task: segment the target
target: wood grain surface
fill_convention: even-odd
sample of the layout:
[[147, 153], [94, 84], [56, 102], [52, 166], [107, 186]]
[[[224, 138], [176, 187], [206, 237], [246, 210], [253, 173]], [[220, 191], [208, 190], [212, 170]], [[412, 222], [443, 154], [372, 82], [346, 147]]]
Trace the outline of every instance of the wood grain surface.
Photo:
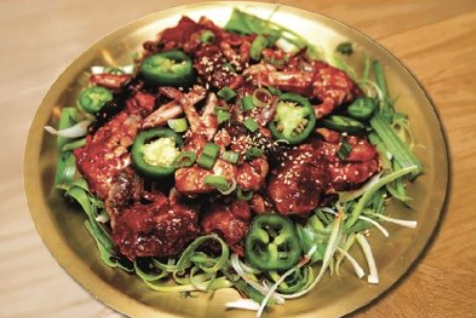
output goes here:
[[[451, 182], [449, 195], [443, 218], [433, 241], [420, 261], [398, 285], [371, 305], [353, 314], [352, 317], [476, 317], [476, 209], [474, 205], [476, 194], [476, 0], [422, 0], [387, 1], [375, 0], [317, 0], [313, 1], [283, 0], [282, 3], [321, 13], [354, 27], [380, 42], [407, 66], [423, 84], [434, 101], [445, 130], [451, 158]], [[43, 245], [30, 219], [22, 184], [22, 167], [24, 147], [29, 126], [38, 105], [52, 83], [68, 64], [95, 41], [126, 23], [149, 13], [193, 1], [130, 1], [58, 0], [54, 1], [0, 0], [0, 260], [0, 318], [46, 317], [51, 318], [86, 317], [120, 317], [94, 299], [71, 279], [57, 264]]]

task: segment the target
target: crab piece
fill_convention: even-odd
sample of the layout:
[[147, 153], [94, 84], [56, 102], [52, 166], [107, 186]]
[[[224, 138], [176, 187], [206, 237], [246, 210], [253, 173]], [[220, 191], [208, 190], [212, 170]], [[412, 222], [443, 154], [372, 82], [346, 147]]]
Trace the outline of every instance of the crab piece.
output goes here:
[[318, 205], [321, 195], [325, 190], [328, 183], [328, 174], [325, 163], [323, 159], [314, 155], [314, 149], [310, 144], [302, 145], [298, 148], [287, 153], [284, 160], [278, 168], [272, 171], [267, 190], [269, 195], [280, 214], [285, 215], [295, 215], [305, 217]]
[[241, 65], [247, 65], [250, 59], [250, 50], [252, 43], [250, 40], [244, 40], [241, 45], [240, 47], [240, 51], [239, 55], [240, 57], [240, 61], [239, 61]]
[[[228, 64], [225, 56], [218, 45], [208, 45], [203, 47], [195, 53], [194, 66], [201, 81], [204, 82], [207, 87], [210, 86], [220, 89], [226, 86], [230, 86], [233, 90], [240, 86], [243, 82], [242, 76], [234, 73]], [[237, 69], [242, 67], [235, 65]]]
[[[182, 107], [186, 117], [190, 125], [192, 132], [201, 133], [206, 133], [206, 126], [202, 121], [191, 100], [188, 98], [181, 92], [177, 89], [172, 87], [161, 87], [160, 91], [168, 97], [173, 99], [179, 102]], [[199, 89], [198, 87], [195, 89]]]
[[340, 133], [336, 131], [331, 130], [326, 128], [321, 127], [316, 129], [315, 128], [315, 132], [323, 138], [323, 140], [329, 143], [334, 144], [338, 144], [340, 141]]
[[224, 152], [226, 148], [227, 147], [231, 144], [232, 138], [230, 134], [227, 129], [223, 128], [224, 129], [220, 129], [215, 135], [213, 140], [216, 145], [220, 147], [222, 153], [223, 152]]
[[146, 93], [139, 91], [137, 91], [134, 96], [126, 101], [126, 105], [125, 110], [130, 114], [137, 114], [143, 117], [147, 117], [153, 110], [155, 106], [155, 102], [156, 98], [153, 94]]
[[93, 76], [92, 74], [89, 80], [91, 84], [94, 84], [103, 87], [115, 90], [118, 90], [131, 80], [132, 76], [128, 74], [94, 74]]
[[122, 210], [123, 209], [133, 204], [133, 202], [137, 202], [141, 199], [143, 192], [143, 180], [134, 171], [130, 166], [121, 171], [115, 175], [107, 197], [105, 201], [105, 208], [110, 218], [112, 229], [115, 225], [115, 220]]
[[253, 80], [254, 84], [259, 85], [271, 86], [282, 90], [297, 93], [312, 98], [318, 99], [321, 103], [314, 107], [317, 119], [321, 118], [331, 113], [334, 109], [342, 104], [350, 102], [362, 95], [361, 91], [348, 75], [344, 72], [323, 62], [316, 62], [312, 64], [306, 64], [306, 70], [293, 69], [286, 69], [282, 71], [276, 71], [258, 72], [253, 74]]
[[212, 140], [214, 136], [217, 131], [219, 125], [217, 119], [216, 115], [214, 113], [214, 109], [217, 105], [217, 101], [218, 101], [216, 96], [213, 92], [208, 95], [207, 101], [202, 113], [201, 117], [202, 121], [206, 127], [206, 134], [209, 140]]
[[230, 63], [234, 65], [239, 65], [241, 59], [238, 53], [232, 48], [230, 43], [222, 40], [219, 44], [219, 46], [223, 54]]
[[[142, 128], [145, 129], [165, 125], [169, 119], [173, 119], [180, 116], [184, 113], [182, 106], [178, 100], [174, 100], [160, 107], [149, 115], [150, 116], [146, 117], [142, 123]], [[205, 98], [206, 92], [205, 88], [198, 86], [194, 86], [185, 96], [192, 104], [196, 104]]]
[[251, 210], [257, 214], [259, 214], [268, 213], [276, 210], [272, 201], [265, 193], [254, 193], [252, 198], [249, 202]]
[[257, 191], [263, 188], [265, 184], [265, 180], [267, 175], [269, 171], [269, 165], [266, 159], [262, 157], [258, 157], [250, 162], [245, 162], [238, 167], [237, 177], [236, 180], [238, 185], [240, 185], [243, 190], [248, 191]]
[[201, 223], [202, 226], [205, 233], [216, 233], [222, 237], [230, 248], [236, 253], [241, 256], [244, 256], [244, 251], [241, 243], [245, 237], [251, 220], [251, 213], [249, 205], [246, 201], [239, 200], [235, 200], [227, 204], [225, 203], [214, 203], [205, 215]]
[[116, 224], [113, 230], [113, 240], [122, 254], [132, 261], [139, 257], [162, 257], [173, 256], [181, 252], [187, 243], [194, 239], [198, 233], [198, 216], [199, 206], [187, 202], [187, 204], [183, 203], [173, 189], [169, 199], [164, 195], [160, 193], [149, 193], [144, 196], [150, 203], [144, 204], [140, 203], [123, 210], [116, 220]]
[[[246, 76], [252, 76], [257, 75], [262, 73], [267, 74], [277, 71], [276, 67], [270, 64], [263, 62], [259, 62], [261, 63], [255, 64], [253, 65], [244, 70], [243, 75]], [[266, 80], [266, 76], [265, 78], [264, 76], [262, 80]]]
[[366, 181], [374, 175], [380, 170], [379, 164], [377, 160], [373, 160], [369, 161], [348, 163], [350, 162], [340, 163], [334, 166], [329, 168], [330, 175], [332, 187], [326, 191], [331, 193], [335, 191], [343, 191], [357, 188], [358, 186]]
[[298, 70], [284, 70], [286, 71], [263, 72], [258, 73], [254, 75], [254, 82], [258, 85], [271, 86], [284, 91], [293, 92], [299, 94], [308, 96], [312, 95], [312, 90], [313, 78], [314, 74], [311, 72], [306, 72]]
[[192, 36], [205, 27], [185, 16], [183, 16], [175, 27], [164, 29], [159, 35], [159, 42], [163, 45], [165, 50], [170, 50], [174, 48], [181, 48], [188, 52], [192, 52], [200, 43], [199, 39]]
[[77, 160], [76, 164], [78, 169], [88, 182], [91, 191], [103, 200], [108, 197], [110, 188], [114, 182], [114, 176], [131, 164], [131, 159], [130, 154], [127, 148], [132, 145], [134, 139], [137, 134], [138, 128], [142, 119], [140, 115], [131, 115], [123, 111], [117, 115], [103, 126], [93, 135], [88, 135], [86, 141], [86, 145], [74, 151]]
[[316, 70], [313, 81], [313, 87], [312, 96], [318, 98], [322, 103], [314, 107], [317, 119], [321, 118], [331, 113], [337, 107], [344, 103], [350, 103], [362, 94], [360, 89], [345, 72], [329, 65], [323, 62], [316, 62], [315, 69]]
[[76, 164], [78, 169], [88, 182], [91, 191], [104, 201], [108, 197], [110, 189], [115, 180], [115, 176], [131, 164], [131, 158], [128, 148], [132, 145], [134, 140], [137, 135], [143, 116], [148, 114], [153, 108], [156, 98], [152, 95], [138, 91], [125, 102], [125, 108], [102, 126], [92, 135], [88, 135], [86, 139], [86, 145], [73, 151], [76, 157]]
[[236, 180], [237, 169], [235, 165], [220, 159], [218, 159], [211, 170], [200, 167], [196, 165], [188, 168], [182, 168], [175, 171], [175, 185], [177, 190], [181, 193], [185, 195], [191, 196], [199, 194], [212, 193], [216, 191], [215, 187], [205, 184], [205, 177], [213, 175], [224, 177], [230, 185]]
[[318, 154], [328, 162], [328, 169], [330, 177], [328, 192], [341, 191], [355, 188], [366, 181], [380, 170], [378, 158], [378, 154], [374, 146], [370, 144], [364, 139], [352, 136], [344, 138], [345, 142], [351, 145], [352, 149], [346, 159], [339, 159], [338, 152], [340, 147], [339, 143], [319, 142], [312, 144]]
[[288, 67], [289, 63], [289, 61], [288, 63], [290, 57], [288, 53], [287, 53], [281, 49], [273, 49], [265, 48], [261, 53], [263, 60], [267, 62], [267, 63], [271, 63], [276, 69], [283, 69], [287, 67]]

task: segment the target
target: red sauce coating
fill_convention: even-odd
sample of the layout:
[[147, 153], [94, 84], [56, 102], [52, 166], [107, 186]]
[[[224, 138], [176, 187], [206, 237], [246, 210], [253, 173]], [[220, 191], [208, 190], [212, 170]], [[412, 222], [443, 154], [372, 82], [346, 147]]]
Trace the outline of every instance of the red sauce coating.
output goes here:
[[149, 199], [153, 202], [146, 204], [137, 204], [124, 210], [116, 220], [116, 224], [113, 230], [113, 240], [118, 246], [122, 254], [126, 256], [128, 259], [133, 260], [137, 257], [145, 257], [149, 256], [164, 257], [175, 255], [182, 251], [186, 243], [190, 242], [198, 233], [198, 209], [192, 205], [186, 205], [175, 202], [169, 202], [165, 196], [160, 194], [149, 195]]
[[222, 236], [231, 249], [240, 255], [245, 255], [241, 243], [247, 232], [251, 218], [251, 213], [249, 205], [246, 201], [239, 200], [235, 200], [229, 203], [216, 203], [211, 206], [209, 212], [204, 217], [201, 223], [205, 233], [216, 233]]
[[[338, 191], [356, 188], [380, 170], [376, 149], [363, 138], [342, 136], [338, 133], [327, 129], [316, 129], [316, 134], [298, 147], [289, 148], [275, 157], [269, 154], [250, 160], [241, 160], [236, 166], [219, 158], [212, 169], [205, 169], [197, 165], [176, 170], [172, 190], [153, 189], [153, 193], [144, 191], [144, 182], [131, 166], [130, 148], [139, 130], [165, 125], [168, 119], [185, 116], [190, 127], [184, 137], [184, 151], [191, 151], [200, 156], [205, 144], [213, 141], [220, 146], [220, 155], [226, 150], [238, 151], [243, 157], [249, 147], [257, 146], [249, 131], [240, 124], [247, 115], [258, 121], [260, 138], [266, 148], [268, 140], [274, 141], [266, 126], [274, 117], [276, 101], [270, 101], [269, 107], [244, 113], [238, 101], [244, 96], [252, 94], [257, 87], [268, 86], [306, 96], [316, 103], [314, 110], [318, 118], [329, 115], [340, 106], [351, 102], [363, 93], [346, 73], [323, 62], [313, 61], [306, 57], [304, 51], [296, 54], [287, 53], [276, 47], [264, 49], [259, 63], [250, 59], [249, 53], [251, 45], [256, 35], [245, 36], [229, 33], [218, 27], [209, 19], [203, 18], [196, 22], [184, 16], [176, 26], [160, 33], [157, 40], [144, 43], [145, 56], [173, 49], [184, 50], [192, 59], [197, 78], [196, 86], [188, 92], [186, 87], [152, 87], [141, 82], [128, 97], [122, 110], [94, 133], [88, 135], [86, 145], [75, 151], [78, 169], [86, 179], [92, 192], [105, 201], [111, 220], [114, 241], [121, 253], [131, 260], [141, 257], [164, 257], [177, 255], [200, 233], [199, 218], [203, 233], [216, 233], [223, 237], [232, 250], [240, 255], [244, 254], [242, 243], [252, 218], [251, 213], [264, 213], [274, 211], [284, 215], [304, 217]], [[215, 188], [203, 182], [207, 175], [221, 175], [231, 183], [235, 181], [244, 191], [253, 191], [254, 195], [249, 202], [221, 197]], [[124, 91], [124, 85], [134, 76], [101, 74], [90, 77], [92, 83], [112, 89], [116, 92]], [[200, 103], [212, 91], [217, 91], [227, 85], [236, 92], [237, 98], [231, 101], [213, 98], [206, 103]], [[216, 105], [230, 107], [231, 121], [220, 126], [213, 111]], [[350, 154], [344, 161], [337, 156], [342, 138], [353, 147]], [[214, 40], [209, 44], [202, 43], [200, 36], [206, 30], [213, 32]], [[208, 207], [200, 212], [197, 201]], [[160, 109], [162, 100], [168, 108]], [[169, 199], [164, 194], [170, 191]]]

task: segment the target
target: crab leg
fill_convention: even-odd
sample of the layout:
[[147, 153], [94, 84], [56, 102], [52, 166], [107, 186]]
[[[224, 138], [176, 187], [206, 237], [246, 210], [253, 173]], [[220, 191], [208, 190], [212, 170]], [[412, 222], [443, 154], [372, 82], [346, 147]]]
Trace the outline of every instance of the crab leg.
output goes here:
[[[142, 128], [149, 128], [158, 126], [162, 126], [166, 124], [167, 120], [179, 117], [184, 111], [182, 106], [178, 99], [176, 99], [176, 93], [172, 93], [174, 100], [162, 106], [156, 110], [145, 119], [142, 124]], [[205, 98], [205, 91], [202, 87], [196, 86], [189, 93], [184, 96], [191, 102], [189, 103], [195, 104]], [[169, 94], [170, 92], [168, 89], [167, 91]]]
[[212, 113], [214, 109], [217, 104], [217, 98], [215, 94], [211, 92], [208, 96], [206, 106], [205, 104], [201, 118], [202, 122], [204, 123], [206, 127], [206, 131], [208, 139], [211, 140], [215, 134], [218, 128], [218, 124], [216, 116]]
[[159, 90], [163, 93], [169, 97], [172, 98], [180, 103], [182, 107], [186, 117], [190, 125], [192, 132], [206, 132], [206, 127], [204, 123], [203, 123], [190, 98], [185, 95], [177, 89], [170, 87], [163, 87]]

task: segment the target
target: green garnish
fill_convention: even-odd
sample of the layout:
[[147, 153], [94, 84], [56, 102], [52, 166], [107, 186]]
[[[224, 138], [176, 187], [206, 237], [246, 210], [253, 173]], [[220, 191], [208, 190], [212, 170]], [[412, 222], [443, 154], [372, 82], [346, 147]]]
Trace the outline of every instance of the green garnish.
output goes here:
[[218, 96], [226, 101], [228, 101], [235, 97], [236, 95], [235, 91], [230, 88], [230, 87], [227, 86], [223, 88], [217, 93]]
[[336, 48], [336, 52], [337, 52], [344, 55], [349, 55], [353, 54], [353, 47], [351, 42], [341, 42]]
[[205, 146], [197, 161], [197, 164], [202, 167], [207, 169], [211, 169], [213, 166], [218, 156], [220, 147], [212, 143], [209, 143], [205, 145]]
[[213, 32], [209, 30], [205, 30], [200, 36], [200, 41], [207, 44], [210, 44], [214, 42], [215, 36]]
[[339, 149], [337, 155], [338, 153], [338, 157], [342, 160], [344, 160], [348, 158], [353, 148], [352, 147], [350, 144], [344, 141], [342, 141]]
[[253, 160], [253, 159], [261, 156], [264, 154], [264, 150], [261, 149], [256, 147], [251, 147], [247, 149], [245, 153], [246, 160], [251, 161], [249, 160]]
[[244, 96], [241, 100], [241, 106], [244, 112], [251, 110], [255, 107], [252, 96], [248, 95], [246, 96]]
[[232, 151], [225, 151], [222, 156], [223, 160], [224, 160], [233, 164], [237, 164], [240, 158], [240, 157], [239, 153]]
[[243, 124], [249, 131], [254, 132], [258, 130], [259, 128], [258, 124], [256, 122], [253, 118], [249, 117], [243, 122]]
[[209, 175], [204, 178], [204, 184], [213, 186], [214, 187], [217, 189], [224, 191], [230, 188], [230, 184], [229, 183], [226, 179], [225, 177], [217, 175]]
[[188, 128], [188, 123], [186, 119], [184, 118], [180, 118], [176, 119], [169, 119], [167, 122], [168, 126], [174, 131], [178, 133], [180, 133], [185, 132]]
[[262, 35], [258, 35], [254, 40], [251, 46], [250, 51], [250, 57], [254, 60], [259, 60], [262, 52], [264, 48], [266, 48], [268, 44], [268, 40]]
[[189, 167], [193, 165], [197, 158], [197, 156], [194, 152], [188, 151], [184, 151], [177, 156], [173, 162], [172, 165], [177, 168]]

